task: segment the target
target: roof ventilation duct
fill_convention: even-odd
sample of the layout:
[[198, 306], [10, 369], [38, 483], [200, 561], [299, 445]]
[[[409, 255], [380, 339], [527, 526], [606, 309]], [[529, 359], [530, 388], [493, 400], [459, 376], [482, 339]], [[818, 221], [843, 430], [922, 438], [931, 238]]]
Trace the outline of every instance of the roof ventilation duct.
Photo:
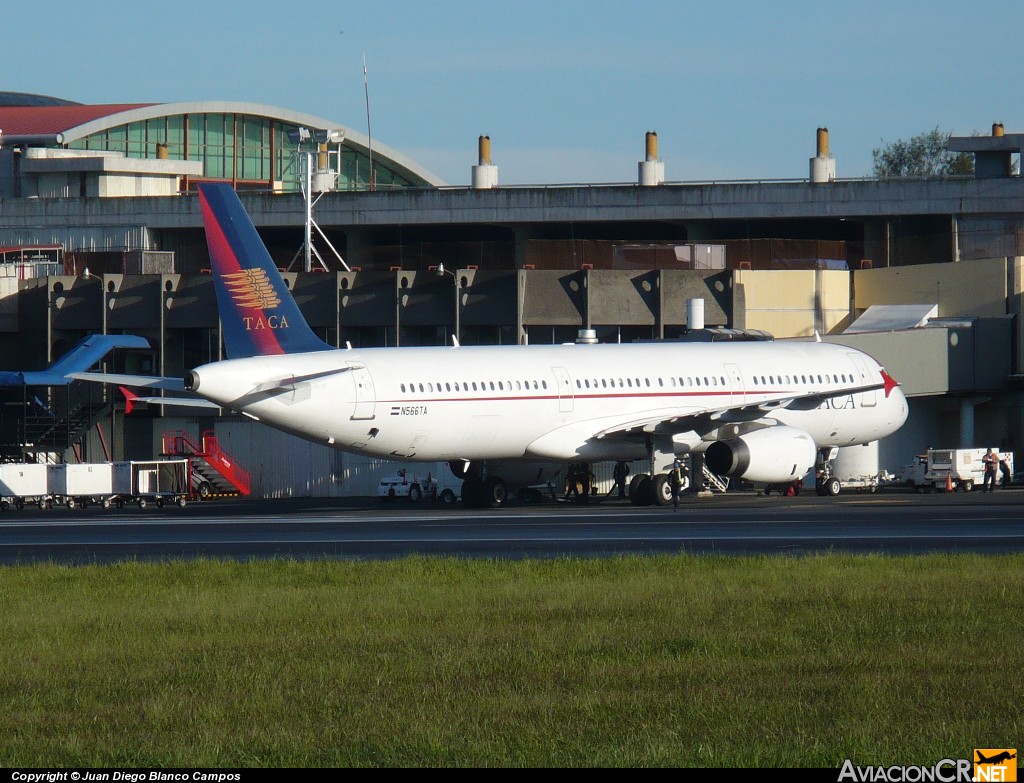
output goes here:
[[812, 184], [820, 184], [835, 181], [835, 161], [829, 154], [829, 133], [827, 128], [817, 128], [817, 156], [810, 159], [810, 180]]
[[645, 160], [639, 163], [639, 184], [643, 186], [655, 186], [663, 183], [665, 179], [664, 172], [664, 163], [658, 159], [657, 133], [649, 130], [646, 135], [646, 153]]
[[472, 167], [472, 189], [490, 189], [498, 187], [498, 169], [491, 161], [490, 136], [480, 136], [478, 141], [479, 157], [479, 164]]

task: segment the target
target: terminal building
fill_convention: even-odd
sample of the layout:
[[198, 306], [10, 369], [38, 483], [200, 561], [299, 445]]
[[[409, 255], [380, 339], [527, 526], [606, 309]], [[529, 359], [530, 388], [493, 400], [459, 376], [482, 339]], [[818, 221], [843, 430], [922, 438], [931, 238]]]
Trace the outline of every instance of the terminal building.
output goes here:
[[[910, 397], [911, 419], [887, 442], [848, 455], [854, 471], [895, 470], [927, 447], [990, 446], [1019, 451], [1022, 435], [1021, 383], [1024, 345], [1020, 319], [1024, 233], [1024, 185], [1018, 173], [1023, 136], [994, 125], [991, 136], [953, 138], [948, 148], [974, 157], [974, 175], [954, 178], [841, 179], [826, 130], [818, 128], [809, 159], [793, 163], [807, 175], [787, 181], [698, 183], [668, 179], [655, 132], [638, 141], [637, 180], [623, 184], [502, 186], [490, 139], [483, 135], [467, 158], [467, 186], [450, 186], [419, 164], [338, 122], [272, 106], [226, 102], [87, 106], [37, 95], [0, 94], [0, 369], [41, 370], [90, 333], [145, 336], [151, 349], [116, 352], [107, 359], [109, 368], [174, 376], [224, 355], [195, 183], [216, 179], [233, 183], [311, 325], [328, 343], [359, 347], [401, 345], [550, 343], [573, 341], [580, 329], [592, 329], [600, 342], [675, 339], [688, 333], [687, 301], [701, 298], [706, 326], [767, 331], [779, 338], [823, 339], [853, 345], [879, 357]], [[220, 442], [249, 464], [254, 495], [369, 495], [380, 473], [393, 469], [299, 441], [230, 415], [181, 418], [152, 407], [126, 415], [124, 402], [72, 386], [61, 390], [7, 390], [0, 426], [6, 458], [21, 459], [45, 451], [48, 459], [151, 458], [162, 451], [165, 432], [216, 433]], [[89, 395], [88, 414], [47, 445], [26, 430], [26, 411], [35, 406], [76, 408], [77, 395]]]

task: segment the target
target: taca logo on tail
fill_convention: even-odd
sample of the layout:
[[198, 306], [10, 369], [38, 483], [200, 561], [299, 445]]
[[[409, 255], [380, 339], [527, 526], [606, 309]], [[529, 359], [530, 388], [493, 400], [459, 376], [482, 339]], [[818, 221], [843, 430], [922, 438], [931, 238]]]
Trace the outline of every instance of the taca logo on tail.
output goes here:
[[300, 313], [270, 255], [232, 187], [225, 183], [201, 183], [198, 187], [226, 349], [229, 358], [321, 351], [333, 349], [313, 333]]

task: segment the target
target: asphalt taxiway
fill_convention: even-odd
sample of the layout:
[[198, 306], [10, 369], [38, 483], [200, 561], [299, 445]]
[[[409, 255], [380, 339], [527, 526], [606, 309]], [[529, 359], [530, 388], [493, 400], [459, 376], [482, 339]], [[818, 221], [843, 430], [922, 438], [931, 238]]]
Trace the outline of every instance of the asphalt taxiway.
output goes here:
[[184, 508], [65, 509], [8, 511], [0, 516], [0, 563], [52, 562], [67, 563], [102, 563], [128, 559], [147, 560], [205, 558], [249, 559], [274, 557], [383, 559], [412, 555], [501, 558], [642, 555], [689, 552], [703, 554], [801, 554], [827, 552], [901, 554], [939, 552], [1007, 553], [1024, 551], [1024, 489], [1016, 488], [985, 494], [887, 492], [841, 495], [837, 498], [760, 496], [750, 493], [685, 498], [676, 512], [671, 507], [641, 508], [619, 500], [605, 500], [583, 506], [559, 501], [487, 510], [409, 502], [380, 503], [376, 498], [218, 501], [191, 504]]

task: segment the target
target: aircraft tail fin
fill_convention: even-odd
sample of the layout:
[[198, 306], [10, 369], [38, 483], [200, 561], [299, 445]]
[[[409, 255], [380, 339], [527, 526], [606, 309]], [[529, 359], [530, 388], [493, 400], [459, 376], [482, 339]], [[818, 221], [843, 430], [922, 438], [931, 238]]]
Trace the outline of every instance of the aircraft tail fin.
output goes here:
[[228, 183], [200, 183], [198, 187], [219, 310], [228, 357], [233, 359], [255, 356], [332, 350], [330, 346], [317, 337], [306, 322], [234, 189]]
[[138, 395], [123, 385], [118, 387], [125, 399], [125, 415], [129, 414], [133, 411]]

